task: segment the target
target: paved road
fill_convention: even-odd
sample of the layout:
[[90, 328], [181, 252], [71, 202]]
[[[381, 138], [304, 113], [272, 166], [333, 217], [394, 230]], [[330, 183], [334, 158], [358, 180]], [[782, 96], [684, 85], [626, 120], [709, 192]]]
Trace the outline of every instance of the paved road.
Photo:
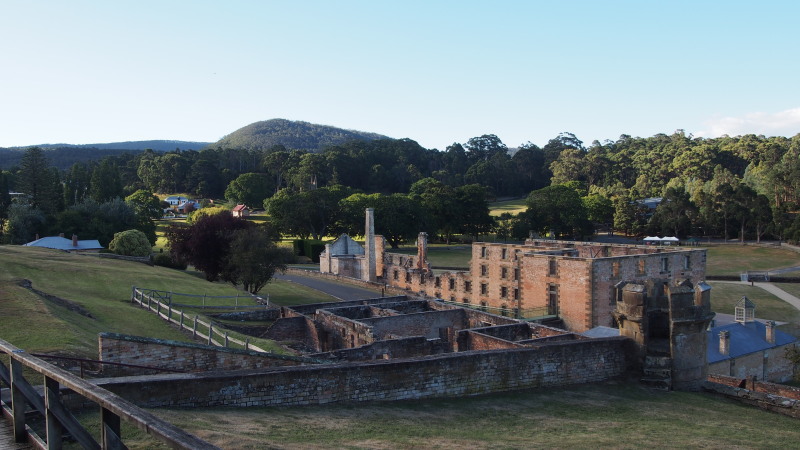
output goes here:
[[363, 288], [348, 284], [325, 280], [317, 278], [291, 274], [276, 274], [275, 278], [286, 281], [288, 281], [312, 288], [330, 295], [340, 300], [354, 300], [380, 297], [380, 291]]

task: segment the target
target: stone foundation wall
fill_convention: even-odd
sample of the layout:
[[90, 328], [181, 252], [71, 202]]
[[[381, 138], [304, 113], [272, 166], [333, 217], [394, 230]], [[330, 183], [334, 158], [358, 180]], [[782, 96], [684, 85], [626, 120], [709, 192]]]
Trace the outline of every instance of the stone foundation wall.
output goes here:
[[708, 376], [707, 382], [703, 384], [703, 389], [733, 399], [764, 409], [800, 419], [800, 389], [766, 382], [757, 382], [752, 376], [745, 379], [712, 374]]
[[631, 341], [624, 338], [605, 338], [560, 343], [534, 348], [448, 354], [418, 359], [378, 361], [354, 364], [331, 364], [223, 374], [183, 374], [96, 380], [97, 384], [140, 406], [151, 407], [281, 406], [322, 404], [337, 402], [387, 401], [476, 395], [532, 388], [597, 382], [621, 376], [626, 372]]
[[318, 359], [334, 359], [346, 361], [366, 361], [378, 359], [414, 358], [445, 353], [449, 351], [448, 345], [439, 339], [427, 339], [423, 337], [410, 337], [412, 338], [393, 339], [374, 343], [350, 349], [345, 349], [324, 353], [315, 354], [309, 356]]
[[[108, 333], [99, 333], [99, 342], [100, 360], [104, 362], [120, 363], [189, 372], [224, 371], [302, 365], [300, 364], [319, 362], [309, 358], [296, 357], [187, 343]], [[106, 376], [121, 376], [151, 374], [159, 372], [142, 368], [105, 365], [103, 371]]]

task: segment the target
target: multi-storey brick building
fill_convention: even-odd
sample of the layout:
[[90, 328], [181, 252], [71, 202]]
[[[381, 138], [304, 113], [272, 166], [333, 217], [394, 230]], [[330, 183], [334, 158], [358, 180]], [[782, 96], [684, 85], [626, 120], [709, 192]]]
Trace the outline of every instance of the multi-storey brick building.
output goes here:
[[[433, 271], [426, 259], [427, 246], [425, 233], [420, 233], [417, 256], [385, 252], [382, 238], [368, 232], [367, 246], [374, 249], [374, 259], [364, 254], [364, 250], [350, 244], [348, 252], [336, 251], [341, 245], [334, 243], [321, 255], [320, 271], [356, 277], [369, 281], [377, 281], [421, 295], [491, 310], [504, 315], [526, 318], [553, 315], [562, 319], [568, 330], [582, 332], [597, 326], [613, 326], [618, 284], [654, 281], [665, 284], [678, 280], [689, 280], [693, 285], [705, 279], [706, 250], [680, 247], [628, 245], [529, 239], [523, 244], [473, 243], [469, 271]], [[374, 267], [375, 279], [368, 279], [370, 265]], [[368, 231], [371, 217], [368, 211]]]

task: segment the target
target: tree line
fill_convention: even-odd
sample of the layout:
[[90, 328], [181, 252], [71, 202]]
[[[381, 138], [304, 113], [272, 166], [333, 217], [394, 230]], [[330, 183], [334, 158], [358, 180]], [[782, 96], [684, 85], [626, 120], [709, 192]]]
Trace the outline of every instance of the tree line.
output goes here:
[[[358, 233], [360, 225], [353, 212], [366, 206], [382, 209], [383, 216], [403, 219], [386, 221], [399, 229], [402, 221], [411, 231], [382, 230], [394, 245], [423, 229], [447, 242], [457, 234], [477, 235], [493, 232], [504, 238], [523, 238], [530, 232], [572, 238], [588, 237], [598, 227], [634, 235], [660, 234], [748, 239], [772, 238], [796, 241], [800, 238], [800, 224], [796, 213], [800, 205], [800, 134], [792, 138], [749, 135], [709, 139], [694, 137], [680, 131], [643, 138], [624, 135], [615, 141], [584, 143], [571, 133], [561, 133], [541, 148], [529, 142], [511, 150], [495, 135], [485, 135], [448, 146], [445, 150], [425, 149], [411, 139], [382, 139], [327, 146], [318, 153], [277, 146], [263, 150], [220, 148], [191, 151], [125, 153], [106, 157], [99, 161], [77, 163], [63, 172], [48, 165], [42, 150], [30, 149], [17, 167], [0, 175], [0, 211], [6, 243], [30, 237], [31, 232], [65, 231], [70, 222], [65, 217], [92, 213], [77, 210], [109, 210], [112, 206], [97, 206], [141, 192], [183, 193], [200, 198], [215, 198], [267, 209], [281, 233], [321, 238], [343, 232]], [[497, 197], [527, 197], [528, 211], [518, 215], [506, 215], [494, 220], [488, 215], [487, 202]], [[26, 218], [5, 192], [20, 191], [30, 195]], [[654, 210], [641, 200], [651, 197], [663, 199]]]

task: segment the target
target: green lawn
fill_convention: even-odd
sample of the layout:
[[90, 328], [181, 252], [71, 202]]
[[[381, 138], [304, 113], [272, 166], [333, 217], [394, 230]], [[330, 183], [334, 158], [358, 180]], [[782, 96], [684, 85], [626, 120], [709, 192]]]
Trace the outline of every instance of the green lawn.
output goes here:
[[[792, 335], [800, 337], [800, 312], [796, 308], [762, 289], [744, 284], [707, 281], [712, 287], [711, 296], [712, 310], [718, 313], [734, 314], [736, 304], [743, 296], [747, 296], [756, 306], [755, 314], [757, 318], [789, 323], [777, 327], [781, 330]], [[800, 285], [789, 283], [777, 285], [791, 294], [796, 295], [800, 292]]]
[[[227, 283], [210, 283], [190, 273], [138, 263], [97, 258], [32, 247], [12, 246], [0, 246], [0, 299], [4, 316], [0, 324], [0, 338], [31, 352], [56, 352], [87, 357], [97, 357], [97, 334], [104, 331], [182, 341], [188, 341], [190, 337], [167, 325], [153, 314], [132, 305], [130, 299], [132, 286], [184, 293], [234, 296], [239, 292]], [[277, 281], [269, 284], [262, 292], [267, 293], [276, 304], [308, 303], [331, 301], [333, 297], [289, 283]], [[21, 279], [30, 280], [35, 289], [57, 296], [83, 308], [91, 318], [50, 302], [18, 285]], [[240, 304], [256, 304], [253, 300], [243, 296]]]
[[755, 271], [763, 271], [800, 265], [800, 253], [778, 248], [734, 245], [707, 246], [708, 252], [707, 275], [730, 275], [737, 276], [741, 273], [748, 270]]
[[783, 448], [796, 447], [800, 439], [800, 432], [796, 420], [707, 394], [679, 392], [651, 392], [633, 383], [609, 383], [561, 388], [554, 388], [460, 399], [281, 408], [228, 408], [181, 410], [158, 409], [151, 412], [223, 448], [471, 448]]
[[524, 212], [527, 208], [525, 203], [526, 199], [524, 198], [520, 198], [518, 199], [509, 200], [498, 202], [494, 202], [489, 204], [490, 215], [494, 216], [498, 216], [504, 213], [519, 214], [517, 213]]

